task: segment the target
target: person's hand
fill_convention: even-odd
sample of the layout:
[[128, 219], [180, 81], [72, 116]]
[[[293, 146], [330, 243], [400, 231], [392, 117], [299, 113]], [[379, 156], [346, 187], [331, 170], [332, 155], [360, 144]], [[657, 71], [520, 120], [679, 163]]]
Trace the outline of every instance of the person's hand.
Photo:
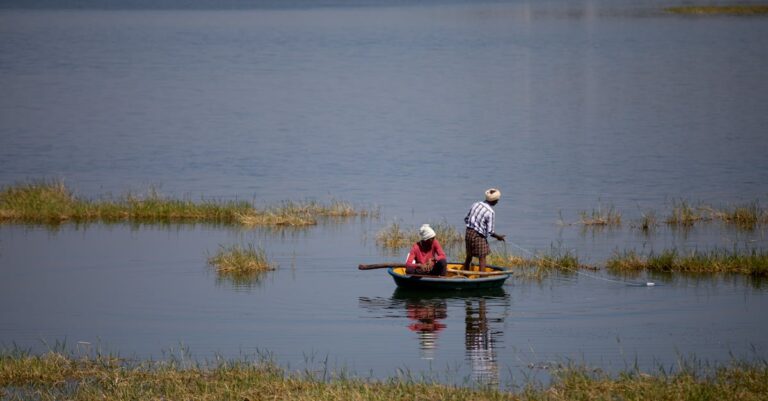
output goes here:
[[498, 240], [501, 241], [505, 241], [505, 235], [496, 234], [492, 235]]

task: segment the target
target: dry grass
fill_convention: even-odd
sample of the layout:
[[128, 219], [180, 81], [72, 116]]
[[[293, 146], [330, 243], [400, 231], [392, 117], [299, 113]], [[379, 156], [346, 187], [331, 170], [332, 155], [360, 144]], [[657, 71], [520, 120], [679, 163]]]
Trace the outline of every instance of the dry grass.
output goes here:
[[[393, 223], [381, 230], [376, 237], [376, 241], [379, 246], [386, 249], [400, 249], [410, 247], [420, 240], [418, 228], [414, 227], [404, 228], [397, 222]], [[456, 228], [445, 222], [430, 225], [433, 229], [440, 244], [445, 248], [451, 247], [463, 243], [464, 239], [463, 234]]]
[[617, 227], [621, 225], [621, 214], [615, 209], [613, 205], [609, 205], [605, 207], [601, 206], [597, 209], [593, 209], [590, 213], [583, 211], [579, 213], [581, 217], [580, 223], [586, 226], [606, 226]]
[[269, 361], [219, 361], [208, 365], [155, 362], [132, 363], [115, 357], [103, 356], [77, 359], [60, 353], [51, 352], [40, 356], [17, 353], [0, 355], [0, 397], [9, 401], [33, 399], [46, 400], [283, 400], [311, 401], [340, 400], [400, 401], [411, 400], [483, 401], [490, 400], [550, 401], [561, 400], [764, 400], [768, 390], [768, 365], [765, 361], [753, 362], [733, 362], [720, 366], [684, 365], [674, 373], [659, 369], [652, 374], [635, 371], [626, 371], [614, 376], [584, 367], [559, 367], [553, 374], [552, 384], [544, 385], [528, 381], [518, 394], [493, 389], [460, 387], [409, 379], [393, 379], [378, 381], [350, 378], [343, 374], [325, 373], [321, 376], [287, 373]]

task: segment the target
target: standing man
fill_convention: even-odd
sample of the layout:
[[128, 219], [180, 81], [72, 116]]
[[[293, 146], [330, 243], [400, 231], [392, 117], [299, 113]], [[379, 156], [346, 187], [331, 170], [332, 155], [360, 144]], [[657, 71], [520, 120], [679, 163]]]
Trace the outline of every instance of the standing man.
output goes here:
[[466, 258], [464, 262], [464, 270], [470, 270], [472, 258], [478, 256], [480, 271], [483, 271], [486, 265], [486, 256], [490, 253], [490, 249], [487, 238], [490, 236], [501, 241], [505, 241], [505, 236], [496, 233], [494, 224], [495, 212], [493, 208], [499, 201], [501, 194], [499, 190], [495, 188], [490, 188], [485, 193], [485, 201], [477, 202], [473, 204], [464, 220], [466, 224], [465, 242], [466, 248]]

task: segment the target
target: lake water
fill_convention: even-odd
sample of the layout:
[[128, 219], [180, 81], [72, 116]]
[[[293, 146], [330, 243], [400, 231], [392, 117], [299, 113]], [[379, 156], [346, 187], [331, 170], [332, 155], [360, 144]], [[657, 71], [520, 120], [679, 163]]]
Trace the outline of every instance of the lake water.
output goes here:
[[[468, 207], [493, 185], [503, 190], [497, 210], [497, 231], [508, 235], [510, 253], [535, 252], [557, 247], [574, 251], [583, 261], [600, 264], [615, 250], [707, 249], [768, 246], [764, 227], [745, 232], [710, 222], [685, 231], [661, 227], [648, 235], [630, 227], [643, 211], [656, 210], [661, 218], [676, 199], [727, 207], [768, 196], [768, 18], [695, 18], [663, 15], [664, 2], [430, 2], [420, 6], [386, 6], [372, 1], [353, 6], [325, 3], [254, 3], [255, 7], [179, 9], [23, 10], [4, 3], [0, 23], [0, 185], [32, 179], [59, 178], [81, 195], [94, 198], [157, 186], [164, 195], [189, 198], [246, 199], [263, 206], [284, 200], [345, 200], [361, 207], [380, 207], [380, 218], [331, 222], [300, 230], [243, 229], [205, 225], [65, 225], [57, 229], [5, 224], [0, 226], [0, 344], [42, 350], [59, 340], [79, 350], [97, 348], [143, 359], [185, 348], [199, 359], [269, 353], [290, 369], [347, 369], [364, 376], [386, 377], [406, 372], [462, 383], [466, 380], [511, 385], [526, 375], [544, 375], [552, 365], [574, 360], [614, 371], [637, 363], [648, 370], [689, 355], [712, 361], [768, 356], [767, 290], [763, 282], [742, 277], [661, 276], [617, 277], [602, 271], [579, 275], [553, 274], [540, 281], [513, 279], [496, 293], [411, 295], [397, 291], [384, 270], [357, 271], [357, 264], [403, 259], [405, 250], [391, 252], [376, 246], [375, 235], [393, 222], [414, 228], [425, 222], [460, 225]], [[254, 282], [231, 282], [206, 266], [207, 254], [234, 243], [255, 243], [281, 267]], [[624, 215], [622, 228], [596, 231], [557, 223], [578, 221], [579, 212], [612, 205]], [[648, 281], [664, 284], [654, 287], [628, 286]]]

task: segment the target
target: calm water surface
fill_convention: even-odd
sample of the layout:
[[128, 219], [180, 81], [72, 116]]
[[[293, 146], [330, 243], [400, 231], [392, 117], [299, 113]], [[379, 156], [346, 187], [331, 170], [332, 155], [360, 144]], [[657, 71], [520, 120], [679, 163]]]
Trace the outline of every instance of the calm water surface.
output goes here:
[[[711, 223], [683, 231], [662, 227], [649, 236], [629, 228], [645, 209], [665, 215], [673, 199], [727, 206], [768, 196], [768, 112], [768, 18], [685, 18], [660, 14], [663, 3], [550, 2], [543, 3], [439, 4], [415, 7], [297, 7], [233, 10], [3, 10], [0, 19], [0, 185], [36, 178], [59, 178], [83, 196], [95, 197], [158, 186], [163, 194], [191, 198], [248, 199], [264, 205], [288, 199], [346, 200], [363, 207], [380, 206], [381, 218], [324, 223], [301, 231], [250, 230], [203, 225], [155, 226], [104, 225], [47, 227], [0, 225], [0, 343], [42, 350], [56, 341], [147, 358], [185, 348], [198, 358], [272, 353], [280, 363], [295, 369], [345, 369], [382, 378], [406, 371], [461, 383], [466, 379], [509, 385], [525, 373], [545, 376], [549, 366], [571, 360], [618, 371], [636, 362], [649, 369], [690, 354], [711, 361], [727, 361], [731, 355], [766, 358], [768, 294], [762, 282], [740, 277], [626, 277], [555, 274], [538, 281], [511, 279], [499, 292], [480, 294], [412, 294], [399, 292], [383, 270], [359, 272], [356, 265], [403, 258], [405, 251], [389, 252], [376, 247], [375, 234], [394, 221], [410, 227], [444, 221], [459, 227], [467, 208], [488, 186], [500, 187], [504, 195], [497, 209], [498, 231], [509, 235], [509, 252], [540, 251], [555, 246], [575, 251], [582, 260], [599, 264], [615, 250], [705, 249], [767, 246], [765, 228], [745, 232]], [[259, 244], [281, 267], [256, 281], [234, 282], [217, 276], [204, 262], [219, 245], [244, 242]], [[603, 205], [614, 205], [624, 216], [623, 228], [598, 231], [556, 224]], [[626, 281], [664, 284], [651, 288], [627, 286]]]

